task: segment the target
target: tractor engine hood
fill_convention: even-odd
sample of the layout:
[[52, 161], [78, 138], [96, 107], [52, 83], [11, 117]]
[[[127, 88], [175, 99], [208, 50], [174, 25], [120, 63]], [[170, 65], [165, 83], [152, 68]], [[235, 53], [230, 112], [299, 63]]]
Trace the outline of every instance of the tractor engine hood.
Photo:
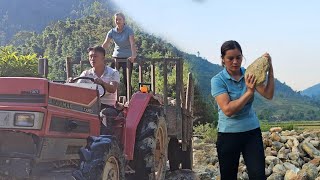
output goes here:
[[26, 106], [47, 106], [48, 86], [48, 80], [43, 78], [20, 77], [0, 77], [0, 106], [21, 106], [19, 105]]

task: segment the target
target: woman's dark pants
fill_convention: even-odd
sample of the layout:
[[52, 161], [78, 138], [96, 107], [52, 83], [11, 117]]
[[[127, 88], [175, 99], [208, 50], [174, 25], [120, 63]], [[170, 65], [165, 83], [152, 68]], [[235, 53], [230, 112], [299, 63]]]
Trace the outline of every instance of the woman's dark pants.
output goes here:
[[242, 153], [245, 163], [247, 167], [249, 178], [251, 180], [266, 180], [265, 171], [265, 160], [263, 144], [262, 139], [261, 132], [260, 128], [259, 128], [245, 132], [237, 133], [218, 133], [217, 146], [218, 156], [220, 168], [221, 180], [237, 180], [238, 169], [240, 154]]

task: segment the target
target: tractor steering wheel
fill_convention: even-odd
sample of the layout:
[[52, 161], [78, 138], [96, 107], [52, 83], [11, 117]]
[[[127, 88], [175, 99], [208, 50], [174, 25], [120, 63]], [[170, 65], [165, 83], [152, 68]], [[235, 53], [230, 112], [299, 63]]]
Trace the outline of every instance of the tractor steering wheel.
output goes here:
[[[88, 77], [77, 77], [75, 78], [70, 80], [70, 83], [73, 83], [77, 81], [78, 80], [83, 79], [92, 81], [94, 84], [94, 78]], [[104, 96], [106, 92], [106, 91], [105, 87], [101, 85], [100, 84], [98, 85], [102, 86], [103, 90], [103, 94], [99, 96], [101, 97], [100, 98]]]

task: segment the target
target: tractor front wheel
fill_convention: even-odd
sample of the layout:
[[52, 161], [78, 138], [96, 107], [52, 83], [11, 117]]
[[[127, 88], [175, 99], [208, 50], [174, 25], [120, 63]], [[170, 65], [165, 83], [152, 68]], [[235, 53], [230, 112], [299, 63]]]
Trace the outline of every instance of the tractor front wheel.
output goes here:
[[74, 171], [72, 175], [73, 175], [74, 179], [79, 180], [123, 180], [125, 177], [125, 160], [123, 155], [123, 151], [122, 151], [116, 138], [111, 136], [105, 135], [98, 136], [100, 137], [90, 136], [88, 139], [87, 146], [80, 149], [80, 166], [78, 170]]
[[136, 179], [147, 180], [163, 180], [165, 177], [167, 157], [167, 149], [168, 145], [167, 130], [166, 122], [163, 113], [163, 109], [159, 106], [149, 105], [146, 109], [140, 122], [138, 126], [136, 140], [134, 158], [135, 173]]
[[102, 174], [102, 180], [120, 180], [124, 179], [125, 175], [125, 171], [124, 168], [125, 166], [124, 157], [122, 154], [122, 152], [116, 142], [112, 142], [109, 151], [105, 152], [104, 158], [105, 162], [104, 168]]

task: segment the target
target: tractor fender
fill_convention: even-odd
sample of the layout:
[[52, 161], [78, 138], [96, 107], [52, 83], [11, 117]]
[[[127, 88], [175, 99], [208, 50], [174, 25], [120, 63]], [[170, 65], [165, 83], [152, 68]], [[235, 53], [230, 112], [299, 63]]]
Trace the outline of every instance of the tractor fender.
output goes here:
[[144, 113], [146, 108], [151, 100], [156, 100], [153, 98], [153, 94], [147, 93], [135, 93], [131, 98], [126, 118], [125, 135], [124, 148], [125, 152], [125, 156], [127, 160], [133, 160], [134, 153], [134, 149], [136, 137], [136, 131], [140, 121]]

